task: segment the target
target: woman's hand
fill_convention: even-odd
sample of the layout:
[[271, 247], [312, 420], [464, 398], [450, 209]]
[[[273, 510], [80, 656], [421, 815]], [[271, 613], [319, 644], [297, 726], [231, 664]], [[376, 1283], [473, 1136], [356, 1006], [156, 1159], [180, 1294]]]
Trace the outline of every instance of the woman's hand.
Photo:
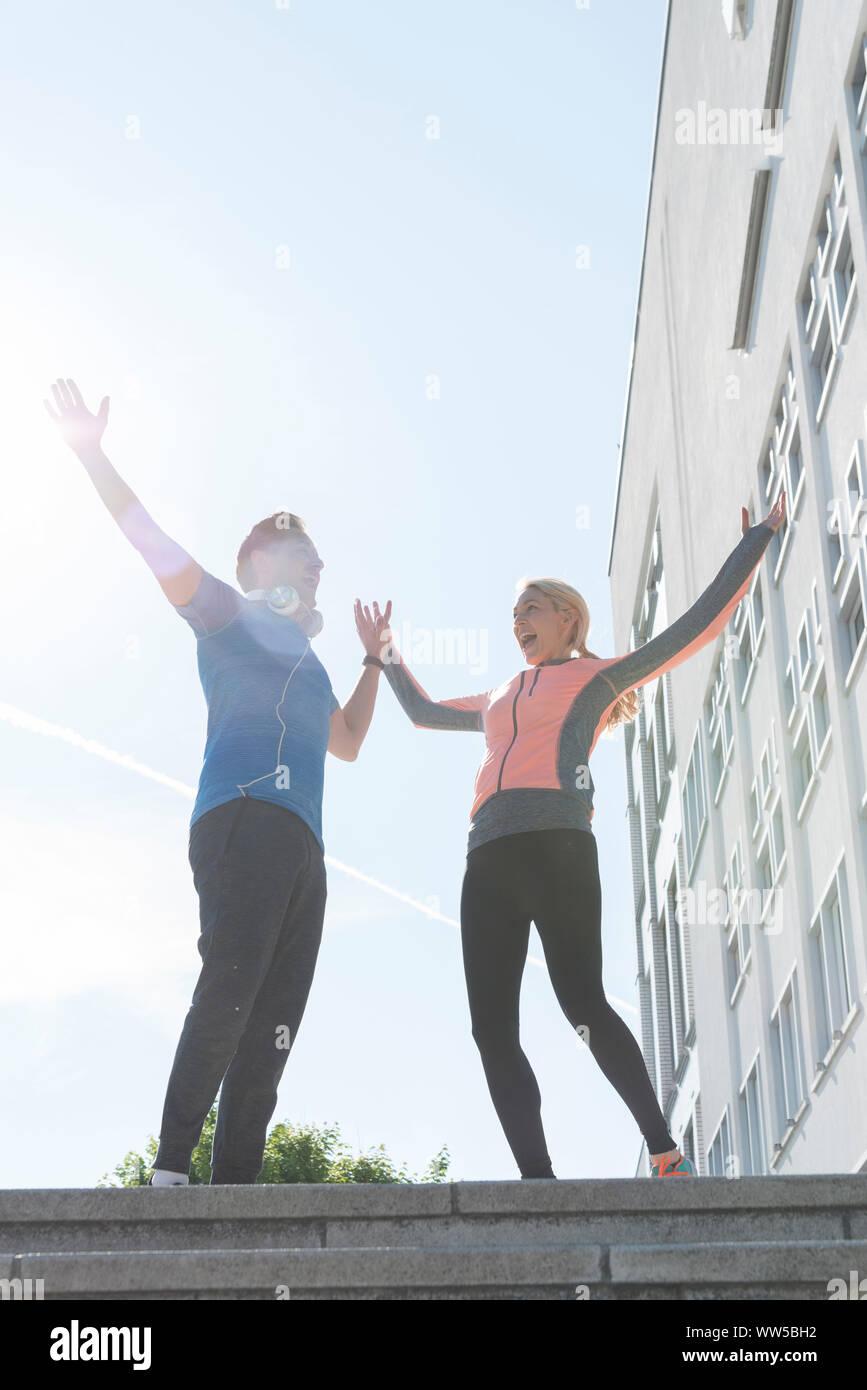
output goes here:
[[[786, 494], [784, 489], [773, 508], [764, 520], [764, 524], [769, 526], [774, 533], [782, 523], [786, 513], [786, 507], [785, 502]], [[750, 529], [747, 508], [742, 506], [742, 533]]]
[[71, 379], [58, 379], [51, 387], [56, 407], [55, 411], [46, 399], [44, 404], [48, 414], [57, 425], [65, 442], [76, 454], [98, 448], [107, 424], [109, 407], [109, 397], [103, 397], [96, 415], [88, 411], [76, 383]]
[[388, 600], [384, 614], [380, 612], [378, 604], [374, 601], [372, 617], [368, 607], [361, 604], [360, 599], [355, 600], [355, 615], [356, 627], [363, 646], [367, 654], [382, 659], [382, 648], [390, 641], [389, 623], [392, 607], [392, 601]]

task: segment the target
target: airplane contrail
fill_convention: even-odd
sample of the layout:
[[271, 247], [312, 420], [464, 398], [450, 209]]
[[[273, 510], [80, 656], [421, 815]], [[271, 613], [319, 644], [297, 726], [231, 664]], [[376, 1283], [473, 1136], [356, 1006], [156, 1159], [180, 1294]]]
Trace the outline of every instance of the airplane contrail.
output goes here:
[[[166, 786], [194, 801], [196, 794], [195, 788], [156, 770], [128, 755], [119, 753], [95, 740], [86, 738], [76, 731], [43, 719], [4, 703], [0, 702], [0, 720], [33, 733], [65, 742], [91, 755], [113, 763], [137, 774]], [[325, 864], [408, 905], [429, 917], [459, 930], [461, 924], [409, 895], [326, 854]], [[606, 995], [609, 1001], [634, 1014], [639, 1013], [636, 1007], [612, 995]], [[527, 962], [545, 969], [545, 961], [528, 954]]]

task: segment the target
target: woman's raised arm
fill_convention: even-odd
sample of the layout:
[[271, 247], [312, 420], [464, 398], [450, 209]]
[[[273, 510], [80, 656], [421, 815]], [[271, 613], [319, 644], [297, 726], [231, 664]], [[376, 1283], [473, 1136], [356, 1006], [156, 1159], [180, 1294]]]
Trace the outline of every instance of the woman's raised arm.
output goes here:
[[[377, 656], [384, 664], [384, 673], [404, 711], [416, 727], [481, 732], [483, 728], [482, 714], [486, 701], [487, 692], [450, 700], [436, 701], [431, 699], [412, 675], [396, 648], [392, 630], [387, 627], [378, 630], [376, 650], [365, 644], [368, 654]], [[381, 618], [378, 603], [373, 603], [374, 618], [364, 609], [372, 632], [377, 620]]]
[[606, 665], [602, 674], [618, 696], [655, 678], [685, 661], [720, 633], [749, 589], [753, 573], [785, 514], [785, 492], [783, 492], [768, 517], [750, 528], [746, 508], [742, 508], [742, 537], [712, 581], [692, 606], [679, 618], [655, 637], [625, 656]]

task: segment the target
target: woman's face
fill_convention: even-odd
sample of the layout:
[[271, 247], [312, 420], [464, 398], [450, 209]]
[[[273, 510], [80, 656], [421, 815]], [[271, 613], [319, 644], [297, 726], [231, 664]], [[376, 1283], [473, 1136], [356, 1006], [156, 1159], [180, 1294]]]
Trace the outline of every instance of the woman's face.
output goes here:
[[521, 593], [513, 611], [515, 637], [528, 664], [535, 666], [547, 660], [569, 656], [571, 652], [570, 638], [576, 625], [576, 616], [556, 610], [551, 599], [531, 585]]

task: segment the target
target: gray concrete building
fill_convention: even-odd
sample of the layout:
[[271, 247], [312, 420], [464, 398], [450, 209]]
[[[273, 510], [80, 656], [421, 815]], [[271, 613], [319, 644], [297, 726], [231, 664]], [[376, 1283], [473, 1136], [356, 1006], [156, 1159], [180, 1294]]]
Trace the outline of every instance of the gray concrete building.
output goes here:
[[[742, 504], [754, 523], [766, 516], [785, 487], [788, 513], [724, 632], [684, 663], [641, 689], [642, 711], [624, 732], [643, 1052], [672, 1133], [702, 1175], [867, 1172], [867, 760], [867, 632], [867, 0], [671, 0], [668, 11], [635, 326], [624, 413], [609, 561], [617, 652], [643, 644], [693, 605], [740, 540]], [[650, 1172], [643, 1143], [635, 1173]]]

